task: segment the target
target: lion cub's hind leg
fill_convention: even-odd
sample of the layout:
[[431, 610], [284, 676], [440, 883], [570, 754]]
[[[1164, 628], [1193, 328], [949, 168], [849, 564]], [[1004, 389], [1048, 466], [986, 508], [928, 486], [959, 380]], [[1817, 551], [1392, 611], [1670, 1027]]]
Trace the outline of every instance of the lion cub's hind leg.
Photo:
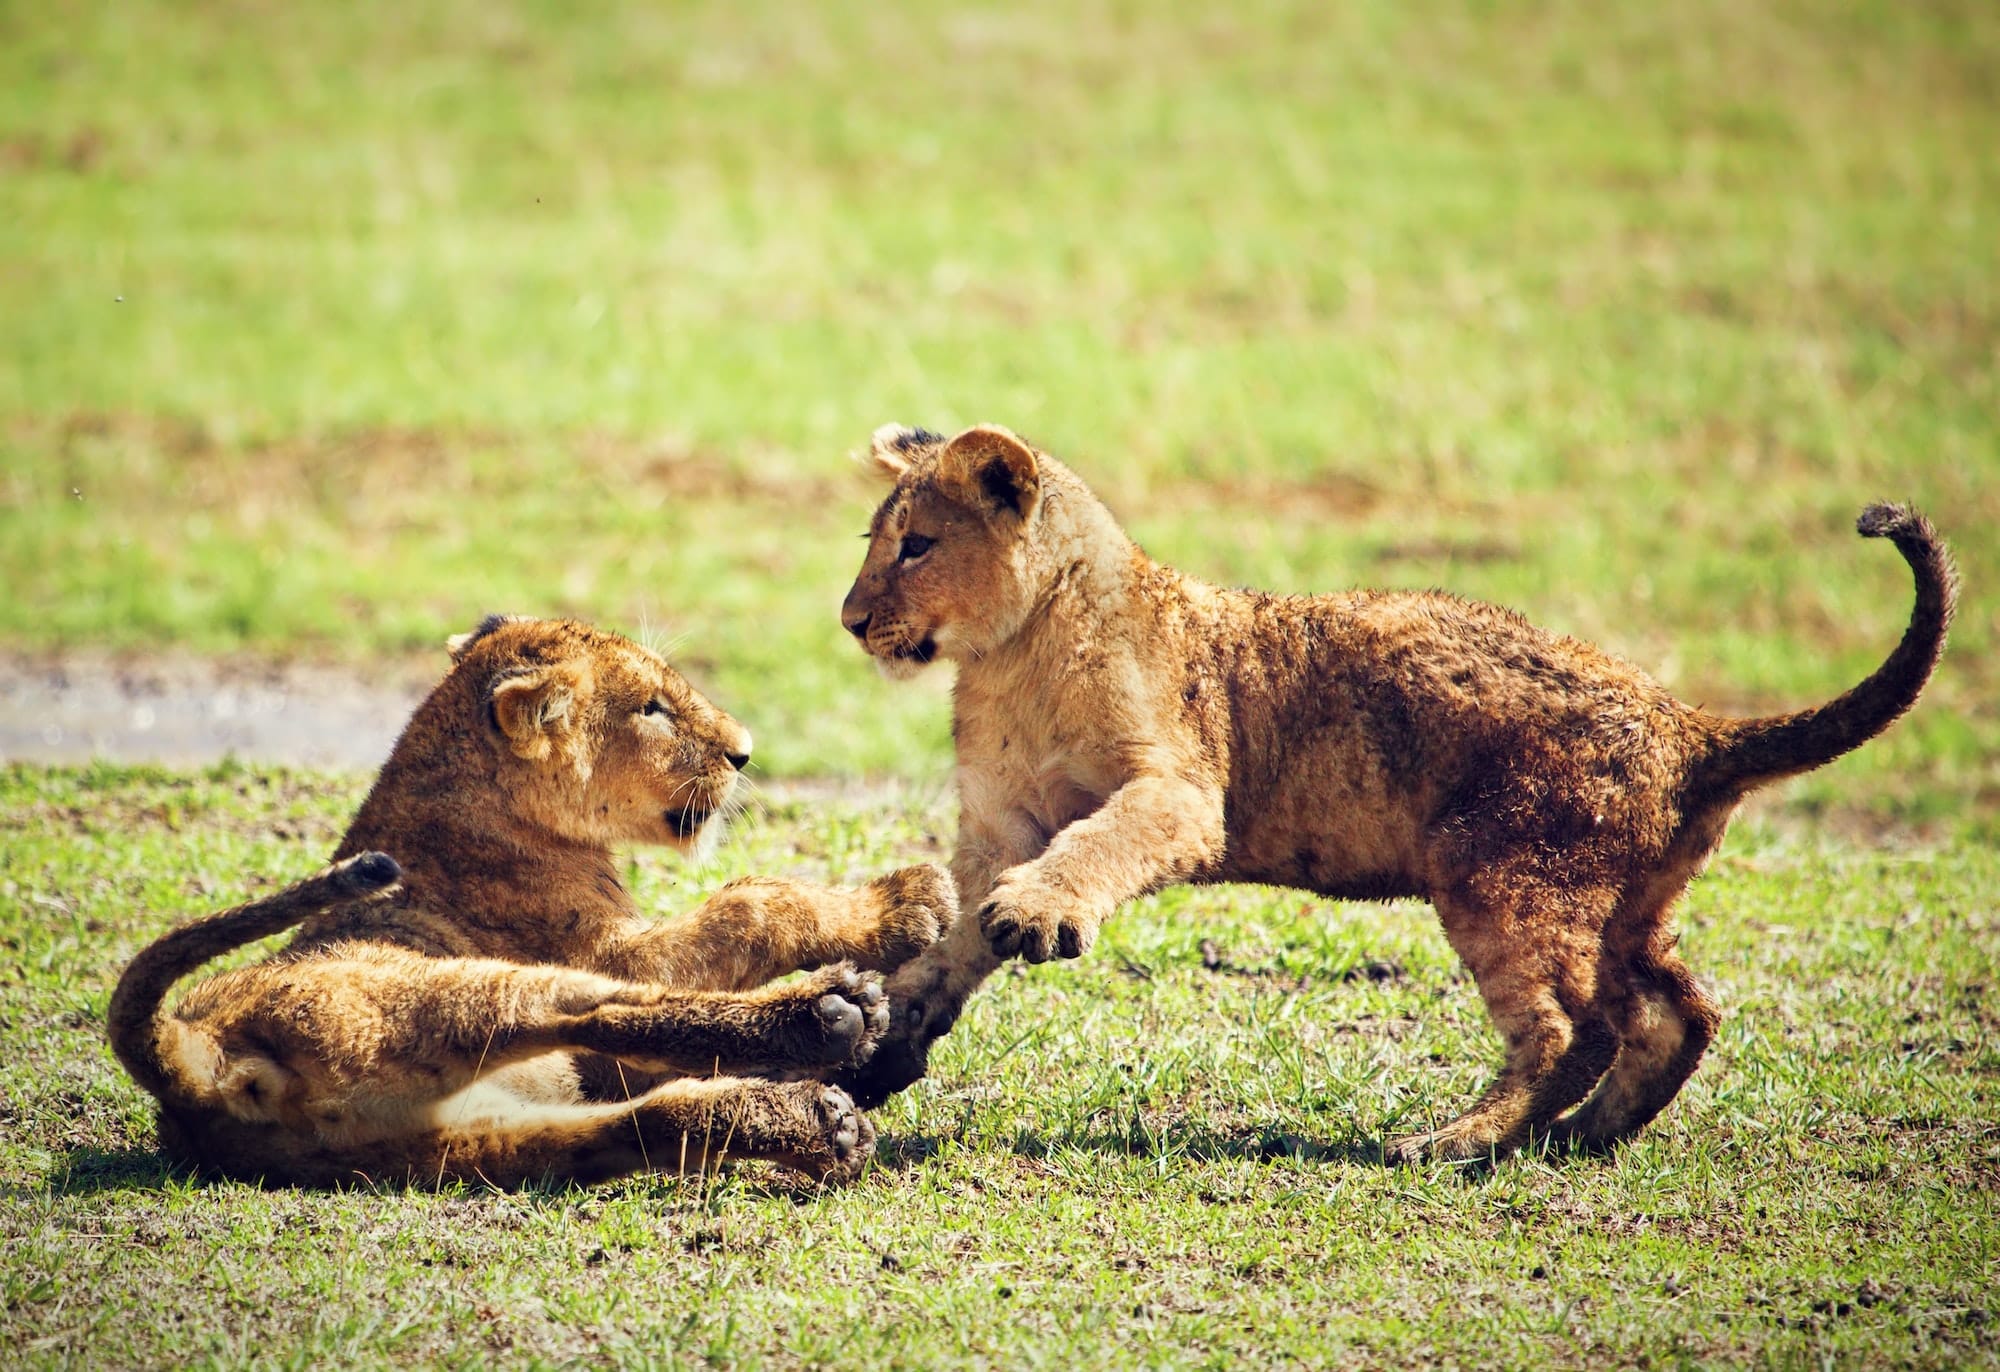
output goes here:
[[398, 1177], [417, 1183], [458, 1180], [513, 1186], [542, 1181], [592, 1183], [643, 1171], [676, 1173], [709, 1170], [732, 1158], [774, 1161], [822, 1180], [845, 1180], [859, 1173], [873, 1151], [873, 1128], [842, 1091], [813, 1081], [784, 1082], [724, 1077], [667, 1082], [625, 1103], [565, 1106], [505, 1102], [474, 1088], [465, 1098], [439, 1103], [436, 1127], [396, 1147]]
[[483, 1184], [510, 1187], [541, 1182], [595, 1182], [642, 1171], [682, 1172], [712, 1169], [727, 1159], [763, 1159], [789, 1166], [826, 1182], [857, 1176], [873, 1152], [874, 1131], [843, 1091], [814, 1082], [781, 1083], [730, 1078], [670, 1081], [624, 1103], [558, 1103], [515, 1097], [497, 1073], [436, 1104], [427, 1123], [363, 1146], [331, 1145], [271, 1126], [209, 1115], [183, 1121], [163, 1111], [161, 1132], [177, 1154], [214, 1172], [245, 1180], [277, 1178], [311, 1186]]
[[654, 925], [618, 947], [603, 969], [626, 979], [657, 982], [687, 989], [748, 990], [784, 975], [847, 960], [866, 970], [890, 972], [928, 948], [956, 915], [956, 894], [950, 876], [937, 866], [923, 865], [893, 871], [858, 888], [832, 888], [767, 877], [745, 877], [729, 883], [693, 911]]
[[1604, 1151], [1635, 1134], [1664, 1109], [1694, 1072], [1720, 1025], [1721, 1011], [1674, 949], [1676, 938], [1669, 925], [1669, 910], [1679, 886], [1663, 901], [1657, 895], [1618, 922], [1606, 943], [1603, 1002], [1620, 1044], [1616, 1060], [1588, 1100], [1552, 1132], [1556, 1141]]
[[[836, 1068], [866, 1057], [887, 1027], [887, 1004], [878, 980], [844, 966], [825, 969], [801, 981], [747, 993], [687, 992], [555, 966], [528, 966], [487, 959], [434, 958], [372, 949], [368, 955], [265, 964], [224, 974], [196, 989], [182, 1013], [195, 1012], [189, 1031], [219, 1045], [204, 1062], [214, 1082], [205, 1105], [251, 1123], [273, 1123], [336, 1146], [406, 1133], [408, 1119], [496, 1072], [511, 1072], [517, 1096], [580, 1091], [574, 1067], [577, 1053], [604, 1055], [645, 1072], [702, 1074]], [[523, 1093], [520, 1083], [544, 1064], [558, 1070], [560, 1080]]]
[[1514, 1151], [1533, 1135], [1550, 1133], [1559, 1114], [1586, 1096], [1614, 1059], [1618, 1042], [1597, 1001], [1596, 975], [1604, 927], [1617, 903], [1615, 890], [1556, 884], [1522, 864], [1488, 871], [1435, 898], [1449, 940], [1473, 974], [1489, 1014], [1506, 1043], [1506, 1060], [1500, 1073], [1470, 1110], [1434, 1131], [1392, 1141], [1387, 1151], [1397, 1161], [1464, 1161]]

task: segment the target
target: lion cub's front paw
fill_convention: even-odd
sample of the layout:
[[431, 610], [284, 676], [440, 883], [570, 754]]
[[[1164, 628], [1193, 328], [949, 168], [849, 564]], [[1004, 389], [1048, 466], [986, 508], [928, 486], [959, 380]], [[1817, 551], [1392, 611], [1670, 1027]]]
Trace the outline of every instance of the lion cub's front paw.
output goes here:
[[842, 963], [815, 973], [800, 984], [783, 988], [782, 1001], [785, 1008], [784, 1038], [788, 1041], [793, 1065], [805, 1067], [843, 1066], [867, 1061], [889, 1026], [889, 1007], [879, 977]]
[[935, 864], [923, 864], [893, 871], [868, 884], [882, 904], [872, 965], [883, 972], [896, 969], [933, 944], [957, 916], [957, 890], [949, 873]]
[[1004, 958], [1018, 955], [1027, 962], [1040, 964], [1053, 957], [1076, 958], [1086, 952], [1094, 941], [1097, 922], [1088, 912], [1066, 907], [1054, 893], [1022, 883], [1004, 881], [995, 887], [978, 911], [980, 926], [994, 955]]

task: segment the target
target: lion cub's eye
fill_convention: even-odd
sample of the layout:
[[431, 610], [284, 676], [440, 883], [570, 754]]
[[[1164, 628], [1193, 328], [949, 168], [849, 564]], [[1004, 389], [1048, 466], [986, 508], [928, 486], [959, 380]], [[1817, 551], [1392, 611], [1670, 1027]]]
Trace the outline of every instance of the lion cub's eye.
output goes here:
[[641, 714], [647, 716], [665, 716], [668, 712], [667, 707], [664, 702], [656, 698], [648, 701], [642, 708]]
[[898, 561], [913, 561], [921, 557], [935, 544], [932, 538], [917, 534], [906, 534], [902, 540], [898, 553]]

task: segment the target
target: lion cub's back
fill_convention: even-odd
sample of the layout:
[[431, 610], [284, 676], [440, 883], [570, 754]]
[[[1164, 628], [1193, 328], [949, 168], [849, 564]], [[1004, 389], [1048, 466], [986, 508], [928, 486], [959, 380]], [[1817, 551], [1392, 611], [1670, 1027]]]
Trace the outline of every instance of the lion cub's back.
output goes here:
[[1244, 703], [1270, 714], [1260, 731], [1257, 750], [1293, 754], [1317, 737], [1343, 754], [1345, 765], [1373, 774], [1381, 788], [1415, 793], [1458, 784], [1466, 770], [1559, 752], [1593, 768], [1623, 768], [1647, 751], [1677, 751], [1687, 742], [1690, 711], [1640, 669], [1579, 640], [1540, 629], [1512, 610], [1435, 591], [1367, 591], [1303, 598], [1256, 597], [1241, 650], [1241, 676], [1261, 682]]
[[1581, 709], [1598, 708], [1607, 695], [1650, 708], [1679, 706], [1658, 682], [1634, 665], [1581, 640], [1542, 629], [1511, 609], [1438, 591], [1360, 591], [1291, 600], [1308, 631], [1285, 635], [1280, 647], [1301, 666], [1301, 676], [1338, 676], [1407, 695], [1410, 699], [1477, 700], [1494, 707], [1566, 717]]

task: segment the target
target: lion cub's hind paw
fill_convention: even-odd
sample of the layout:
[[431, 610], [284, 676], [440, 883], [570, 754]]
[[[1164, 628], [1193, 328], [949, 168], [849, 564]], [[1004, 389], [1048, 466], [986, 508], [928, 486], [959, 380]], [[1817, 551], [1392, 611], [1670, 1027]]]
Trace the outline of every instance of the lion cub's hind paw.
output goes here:
[[1491, 1131], [1455, 1122], [1435, 1131], [1392, 1139], [1383, 1145], [1385, 1160], [1393, 1165], [1420, 1165], [1426, 1163], [1472, 1163], [1488, 1161], [1511, 1154], [1517, 1148], [1513, 1139], [1496, 1139]]
[[936, 864], [925, 864], [896, 870], [869, 883], [883, 904], [873, 965], [884, 971], [894, 970], [931, 946], [957, 917], [957, 891], [950, 874]]
[[820, 1156], [800, 1160], [801, 1168], [825, 1183], [850, 1181], [861, 1174], [875, 1149], [875, 1132], [871, 1123], [844, 1090], [834, 1086], [819, 1086], [812, 1107], [820, 1120], [824, 1150]]

